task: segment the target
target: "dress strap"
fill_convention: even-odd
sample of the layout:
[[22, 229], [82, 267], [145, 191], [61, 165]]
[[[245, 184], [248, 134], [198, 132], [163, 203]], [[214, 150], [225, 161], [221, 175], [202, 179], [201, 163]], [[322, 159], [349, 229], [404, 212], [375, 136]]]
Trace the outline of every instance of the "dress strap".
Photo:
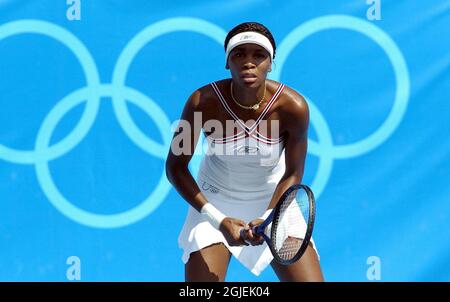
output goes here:
[[214, 91], [219, 99], [221, 103], [224, 108], [240, 126], [244, 129], [246, 133], [251, 134], [257, 127], [260, 122], [265, 116], [277, 99], [282, 92], [285, 86], [284, 84], [280, 84], [277, 89], [275, 93], [270, 100], [255, 122], [252, 126], [248, 127], [245, 124], [232, 110], [229, 106], [219, 89], [216, 83], [214, 81], [211, 85]]

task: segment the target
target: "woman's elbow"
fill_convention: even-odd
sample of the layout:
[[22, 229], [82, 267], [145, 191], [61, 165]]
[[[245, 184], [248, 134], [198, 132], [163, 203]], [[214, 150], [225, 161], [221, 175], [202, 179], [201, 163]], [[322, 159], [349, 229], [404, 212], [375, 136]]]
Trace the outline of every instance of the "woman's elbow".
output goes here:
[[185, 165], [182, 163], [176, 162], [172, 160], [167, 160], [165, 166], [165, 168], [166, 176], [169, 181], [169, 182], [173, 184], [174, 178], [176, 174], [178, 174], [182, 173], [185, 168]]
[[173, 184], [173, 182], [172, 182], [175, 169], [174, 164], [171, 160], [167, 160], [165, 164], [165, 170], [166, 176], [169, 181], [169, 182]]
[[286, 180], [287, 178], [291, 179], [292, 182], [296, 183], [300, 183], [302, 180], [303, 173], [298, 172], [300, 171], [294, 170], [296, 171], [286, 171], [285, 176]]

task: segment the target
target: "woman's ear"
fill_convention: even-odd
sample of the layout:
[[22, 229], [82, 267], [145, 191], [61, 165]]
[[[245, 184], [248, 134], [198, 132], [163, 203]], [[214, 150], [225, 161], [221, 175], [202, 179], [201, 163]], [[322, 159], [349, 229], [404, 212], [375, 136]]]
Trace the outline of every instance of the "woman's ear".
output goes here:
[[276, 67], [275, 62], [273, 61], [269, 68], [269, 72], [273, 71], [272, 70], [272, 67], [273, 65], [275, 69]]

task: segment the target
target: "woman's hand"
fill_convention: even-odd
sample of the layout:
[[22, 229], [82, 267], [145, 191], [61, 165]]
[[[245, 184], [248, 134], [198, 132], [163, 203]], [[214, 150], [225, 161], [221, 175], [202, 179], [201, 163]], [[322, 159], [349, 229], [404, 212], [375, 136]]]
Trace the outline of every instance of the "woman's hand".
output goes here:
[[237, 219], [229, 217], [227, 217], [221, 222], [220, 226], [220, 230], [224, 236], [230, 246], [235, 246], [250, 245], [243, 240], [245, 239], [241, 237], [241, 230], [248, 227], [244, 221]]
[[241, 236], [244, 240], [246, 242], [252, 245], [252, 246], [259, 245], [263, 244], [264, 240], [262, 236], [258, 235], [253, 232], [253, 229], [258, 226], [264, 222], [264, 220], [259, 218], [253, 220], [245, 227], [244, 228], [241, 233]]

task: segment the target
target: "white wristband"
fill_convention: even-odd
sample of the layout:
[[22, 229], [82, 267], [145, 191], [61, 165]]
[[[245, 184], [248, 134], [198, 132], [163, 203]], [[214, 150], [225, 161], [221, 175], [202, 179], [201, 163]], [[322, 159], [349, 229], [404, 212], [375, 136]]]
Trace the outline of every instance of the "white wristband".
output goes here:
[[226, 216], [210, 203], [207, 203], [202, 207], [200, 212], [205, 219], [209, 222], [218, 230], [222, 221]]
[[266, 220], [267, 218], [273, 210], [274, 209], [267, 209], [263, 215], [259, 217], [259, 219]]

